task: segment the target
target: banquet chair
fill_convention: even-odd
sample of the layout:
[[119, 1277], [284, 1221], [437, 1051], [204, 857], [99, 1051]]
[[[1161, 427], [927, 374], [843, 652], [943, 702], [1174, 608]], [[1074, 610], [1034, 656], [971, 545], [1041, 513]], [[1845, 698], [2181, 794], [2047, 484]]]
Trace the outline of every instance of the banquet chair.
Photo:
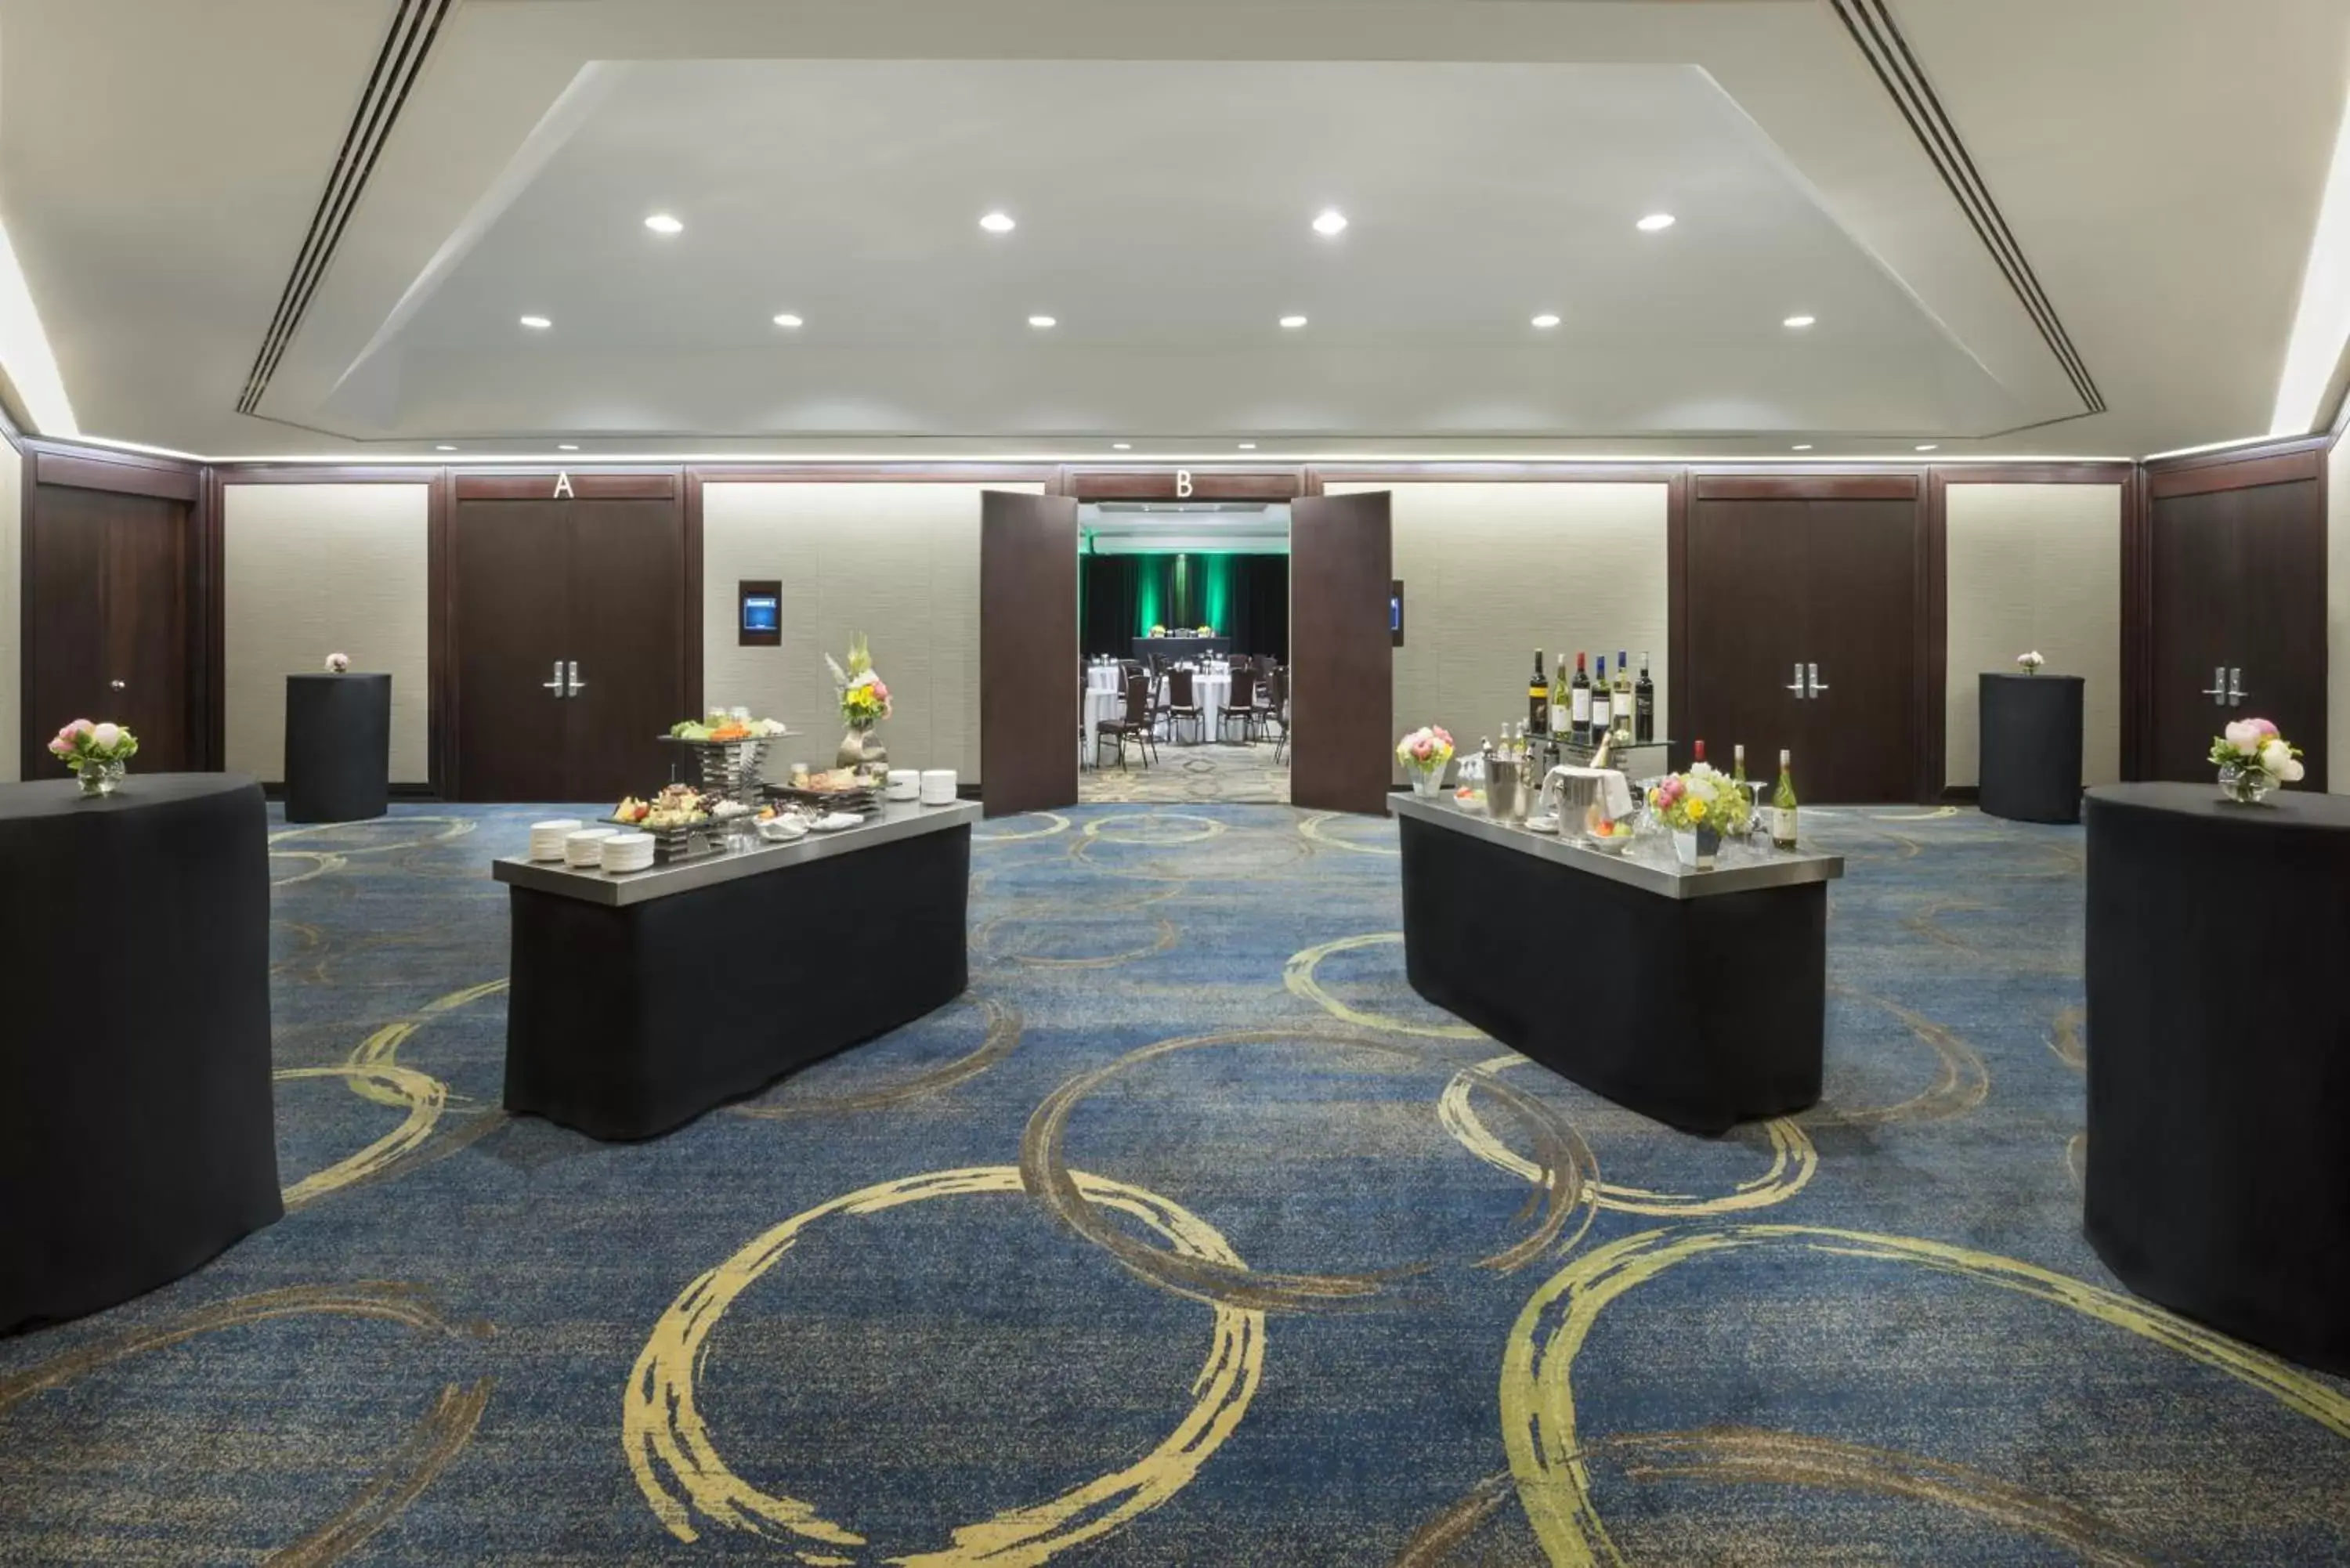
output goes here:
[[1097, 763], [1098, 766], [1098, 747], [1106, 739], [1117, 741], [1118, 765], [1125, 769], [1124, 747], [1129, 735], [1134, 738], [1147, 766], [1156, 757], [1152, 743], [1149, 691], [1147, 677], [1134, 674], [1126, 680], [1122, 716], [1101, 722], [1097, 728]]
[[1284, 762], [1289, 741], [1289, 715], [1288, 670], [1284, 667], [1276, 664], [1270, 674], [1270, 690], [1263, 705], [1257, 709], [1260, 728], [1270, 728], [1275, 732], [1275, 764]]
[[1225, 704], [1220, 714], [1220, 731], [1228, 732], [1235, 721], [1242, 725], [1243, 742], [1253, 744], [1255, 738], [1255, 705], [1256, 676], [1253, 666], [1243, 662], [1235, 662], [1231, 670], [1231, 685]]
[[1174, 724], [1187, 720], [1198, 726], [1197, 733], [1201, 741], [1204, 740], [1204, 710], [1198, 701], [1194, 686], [1194, 672], [1186, 669], [1177, 669], [1170, 673], [1168, 693], [1162, 711], [1168, 722], [1168, 733], [1170, 743], [1175, 738]]

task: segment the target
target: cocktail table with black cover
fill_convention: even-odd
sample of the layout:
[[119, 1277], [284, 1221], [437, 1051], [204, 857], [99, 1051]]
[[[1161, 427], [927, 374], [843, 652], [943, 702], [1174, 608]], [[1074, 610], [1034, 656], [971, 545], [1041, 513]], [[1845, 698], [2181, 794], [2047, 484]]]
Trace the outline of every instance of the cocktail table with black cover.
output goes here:
[[285, 817], [289, 824], [370, 820], [386, 815], [389, 785], [389, 751], [391, 676], [380, 673], [319, 674], [287, 676], [285, 741]]
[[2207, 785], [2137, 784], [2097, 787], [2087, 795], [2085, 968], [2088, 1076], [2085, 1232], [2099, 1255], [2131, 1289], [2164, 1305], [2311, 1366], [2350, 1374], [2350, 991], [2342, 956], [2350, 950], [2350, 799], [2285, 790], [2260, 807], [2220, 802]]
[[0, 1332], [96, 1312], [181, 1277], [283, 1213], [275, 1142], [269, 994], [269, 884], [265, 801], [255, 782], [239, 775], [132, 774], [111, 798], [82, 799], [72, 779], [0, 786]]
[[1979, 677], [1979, 807], [1985, 815], [2020, 821], [2070, 824], [2079, 821], [2082, 783], [2083, 722], [2085, 683], [2081, 677], [1982, 672]]

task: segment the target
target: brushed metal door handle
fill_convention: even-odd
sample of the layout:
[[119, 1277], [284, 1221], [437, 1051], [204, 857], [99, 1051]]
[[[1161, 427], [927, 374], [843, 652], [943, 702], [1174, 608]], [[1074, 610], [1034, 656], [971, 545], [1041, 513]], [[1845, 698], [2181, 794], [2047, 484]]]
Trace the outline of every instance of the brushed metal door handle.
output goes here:
[[2241, 690], [2241, 667], [2230, 667], [2228, 673], [2228, 705], [2232, 708], [2240, 706], [2247, 693]]
[[578, 672], [578, 665], [577, 660], [570, 660], [567, 666], [567, 690], [566, 695], [575, 697], [585, 688], [585, 682], [580, 680]]
[[1803, 661], [1795, 661], [1794, 667], [1794, 681], [1787, 689], [1794, 692], [1798, 701], [1805, 696], [1804, 672]]
[[110, 689], [115, 691], [121, 691], [126, 690], [126, 683], [120, 680], [111, 680], [109, 683]]
[[2214, 698], [2215, 707], [2227, 705], [2228, 691], [2226, 666], [2218, 666], [2214, 671], [2214, 687], [2204, 691], [2201, 694]]
[[1810, 696], [1814, 699], [1822, 692], [1830, 689], [1820, 681], [1817, 663], [1811, 663], [1808, 667], [1807, 678]]
[[544, 689], [552, 691], [558, 700], [566, 695], [565, 690], [563, 660], [557, 659], [553, 661], [552, 679], [547, 682], [542, 683]]

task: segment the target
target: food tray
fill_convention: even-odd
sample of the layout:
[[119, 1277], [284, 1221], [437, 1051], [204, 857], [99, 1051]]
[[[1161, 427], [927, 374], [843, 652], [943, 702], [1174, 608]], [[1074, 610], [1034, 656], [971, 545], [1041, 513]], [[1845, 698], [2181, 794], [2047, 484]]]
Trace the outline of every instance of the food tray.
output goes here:
[[763, 736], [721, 742], [690, 740], [673, 736], [659, 737], [663, 743], [690, 748], [695, 754], [699, 775], [698, 782], [702, 792], [754, 805], [759, 802], [766, 749], [773, 740], [789, 738], [790, 731], [784, 736]]
[[727, 846], [729, 823], [715, 819], [671, 828], [656, 828], [615, 818], [600, 819], [599, 824], [646, 835], [653, 839], [655, 864], [668, 864], [723, 852]]
[[879, 785], [847, 791], [821, 791], [772, 784], [765, 786], [766, 793], [775, 798], [809, 806], [868, 815], [881, 810], [883, 803], [883, 787]]

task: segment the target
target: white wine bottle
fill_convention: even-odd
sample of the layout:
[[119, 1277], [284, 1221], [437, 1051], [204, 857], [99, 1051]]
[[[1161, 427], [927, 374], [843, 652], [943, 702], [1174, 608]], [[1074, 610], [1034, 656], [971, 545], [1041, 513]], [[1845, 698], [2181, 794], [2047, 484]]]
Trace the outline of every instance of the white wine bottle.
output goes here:
[[1774, 848], [1792, 852], [1797, 848], [1797, 798], [1792, 777], [1790, 751], [1783, 750], [1780, 753], [1780, 769], [1773, 798], [1771, 837]]
[[1588, 738], [1595, 744], [1605, 742], [1612, 737], [1612, 694], [1607, 671], [1607, 656], [1603, 653], [1597, 657], [1597, 666], [1592, 691]]

